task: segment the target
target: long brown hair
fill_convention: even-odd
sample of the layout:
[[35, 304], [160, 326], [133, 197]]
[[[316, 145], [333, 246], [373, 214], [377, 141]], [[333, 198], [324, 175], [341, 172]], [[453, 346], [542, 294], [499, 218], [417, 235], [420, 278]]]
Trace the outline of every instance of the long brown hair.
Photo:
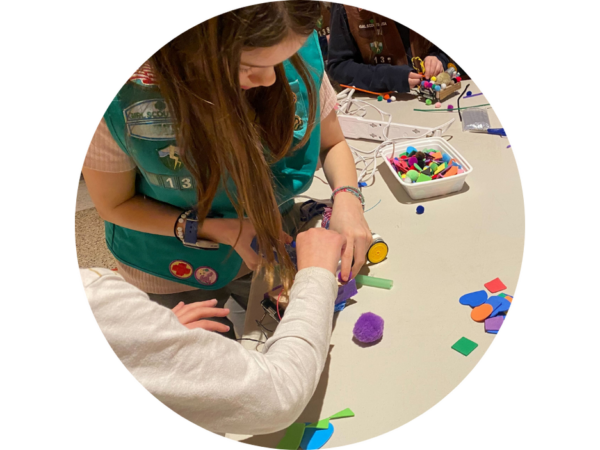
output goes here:
[[[310, 70], [299, 55], [294, 55], [290, 61], [298, 72], [307, 88], [309, 100], [309, 115], [306, 133], [302, 141], [292, 149], [295, 110], [294, 97], [286, 78], [282, 63], [275, 67], [277, 81], [271, 87], [258, 87], [245, 92], [240, 88], [239, 75], [241, 54], [243, 50], [271, 47], [280, 43], [290, 35], [308, 36], [313, 32], [320, 17], [320, 1], [279, 1], [241, 8], [208, 20], [190, 29], [174, 39], [153, 55], [150, 61], [157, 76], [160, 89], [175, 119], [178, 145], [181, 149], [183, 162], [195, 179], [198, 201], [198, 216], [202, 222], [206, 216], [219, 186], [224, 186], [241, 222], [245, 214], [250, 219], [256, 231], [259, 245], [266, 258], [261, 263], [260, 268], [264, 269], [268, 282], [272, 284], [275, 267], [274, 248], [278, 255], [281, 280], [287, 292], [295, 274], [293, 265], [280, 238], [282, 223], [273, 186], [273, 176], [270, 165], [286, 156], [289, 152], [304, 145], [309, 138], [315, 122], [317, 92]], [[230, 192], [225, 185], [228, 176], [233, 180], [237, 192]]]

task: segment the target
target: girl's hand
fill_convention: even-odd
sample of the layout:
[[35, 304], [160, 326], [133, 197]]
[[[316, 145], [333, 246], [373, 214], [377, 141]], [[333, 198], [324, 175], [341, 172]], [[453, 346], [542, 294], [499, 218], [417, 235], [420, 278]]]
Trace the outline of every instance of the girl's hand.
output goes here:
[[320, 267], [330, 271], [335, 275], [342, 250], [346, 243], [346, 238], [342, 235], [336, 232], [322, 228], [312, 228], [305, 232], [299, 234], [296, 239], [296, 247], [298, 267], [299, 271], [305, 268], [312, 267]]
[[[260, 256], [252, 249], [251, 244], [256, 234], [254, 227], [249, 219], [242, 220], [242, 230], [239, 239], [236, 244], [240, 228], [239, 219], [219, 219], [219, 236], [217, 241], [233, 247], [243, 260], [247, 267], [252, 271], [256, 270], [260, 261]], [[293, 240], [292, 237], [282, 231], [281, 239], [286, 243], [290, 244]]]
[[411, 72], [409, 72], [408, 76], [408, 80], [410, 88], [413, 89], [415, 88], [421, 83], [423, 76], [417, 73]]
[[[350, 280], [350, 271], [354, 277], [360, 270], [366, 261], [366, 253], [372, 241], [372, 235], [364, 216], [363, 210], [360, 202], [353, 194], [346, 192], [340, 192], [335, 196], [335, 200], [330, 221], [329, 229], [338, 232], [346, 238], [346, 244], [342, 254], [342, 262], [341, 277], [344, 282]], [[354, 257], [354, 265], [351, 264]]]
[[425, 71], [425, 78], [429, 79], [433, 76], [437, 76], [444, 71], [442, 62], [437, 57], [433, 56], [429, 56], [424, 59]]
[[217, 300], [209, 300], [188, 304], [180, 303], [172, 309], [173, 313], [177, 316], [179, 322], [189, 329], [201, 328], [208, 331], [214, 331], [224, 333], [229, 331], [231, 327], [218, 322], [207, 320], [201, 320], [213, 317], [225, 317], [229, 314], [230, 310], [226, 308], [216, 308]]

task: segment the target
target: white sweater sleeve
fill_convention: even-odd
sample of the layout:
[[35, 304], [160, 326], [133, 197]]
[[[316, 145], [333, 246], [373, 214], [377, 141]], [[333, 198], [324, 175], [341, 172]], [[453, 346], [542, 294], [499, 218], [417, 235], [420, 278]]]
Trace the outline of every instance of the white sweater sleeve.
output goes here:
[[123, 280], [117, 273], [104, 269], [84, 269], [81, 273], [89, 303], [101, 329], [115, 353], [137, 380], [162, 402], [183, 417], [212, 432], [242, 434], [266, 434], [286, 428], [298, 418], [315, 391], [328, 354], [337, 284], [333, 275], [323, 268], [307, 268], [297, 273], [285, 315], [273, 336], [265, 344], [263, 353], [246, 350], [238, 343], [214, 333], [200, 329], [189, 330], [180, 323], [172, 311], [149, 300], [146, 294]]

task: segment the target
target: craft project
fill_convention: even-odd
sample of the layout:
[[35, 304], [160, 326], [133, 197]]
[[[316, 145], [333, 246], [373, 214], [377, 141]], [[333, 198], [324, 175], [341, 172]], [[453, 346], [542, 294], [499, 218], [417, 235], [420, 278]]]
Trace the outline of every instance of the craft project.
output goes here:
[[499, 278], [497, 278], [489, 282], [484, 285], [491, 293], [495, 293], [506, 289], [506, 287]]
[[421, 182], [435, 180], [439, 178], [446, 178], [457, 175], [464, 172], [462, 165], [447, 154], [435, 150], [429, 149], [422, 151], [417, 151], [412, 147], [408, 147], [405, 153], [401, 153], [395, 157], [389, 157], [388, 161], [402, 180], [410, 185], [413, 182]]
[[478, 344], [464, 337], [460, 338], [451, 348], [464, 355], [467, 356], [478, 347]]

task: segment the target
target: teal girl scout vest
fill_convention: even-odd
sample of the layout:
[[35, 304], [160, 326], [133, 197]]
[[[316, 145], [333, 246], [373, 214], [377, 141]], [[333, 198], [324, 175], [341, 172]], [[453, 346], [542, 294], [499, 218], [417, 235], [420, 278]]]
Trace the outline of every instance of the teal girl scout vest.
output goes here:
[[[145, 64], [121, 89], [105, 113], [104, 118], [112, 135], [122, 150], [136, 162], [138, 169], [136, 180], [136, 193], [187, 210], [196, 206], [195, 181], [180, 159], [171, 115], [159, 91], [149, 65]], [[233, 280], [241, 267], [242, 259], [230, 246], [221, 244], [218, 250], [193, 249], [184, 247], [178, 238], [155, 235], [127, 229], [109, 222], [104, 222], [107, 246], [117, 260], [124, 264], [155, 276], [203, 289], [212, 290], [220, 289]], [[272, 166], [275, 182], [275, 191], [279, 204], [307, 190], [312, 182], [320, 150], [320, 115], [318, 99], [316, 123], [310, 138], [305, 146]], [[288, 60], [284, 64], [287, 79], [296, 97], [296, 115], [294, 127], [294, 145], [304, 137], [308, 120], [308, 101], [307, 90], [300, 76]], [[313, 33], [298, 53], [310, 68], [318, 93], [324, 71], [323, 62], [317, 35]], [[209, 217], [236, 218], [236, 212], [221, 185], [213, 201]], [[235, 196], [236, 189], [231, 179], [226, 179], [230, 192]], [[287, 202], [288, 209], [294, 202]]]

